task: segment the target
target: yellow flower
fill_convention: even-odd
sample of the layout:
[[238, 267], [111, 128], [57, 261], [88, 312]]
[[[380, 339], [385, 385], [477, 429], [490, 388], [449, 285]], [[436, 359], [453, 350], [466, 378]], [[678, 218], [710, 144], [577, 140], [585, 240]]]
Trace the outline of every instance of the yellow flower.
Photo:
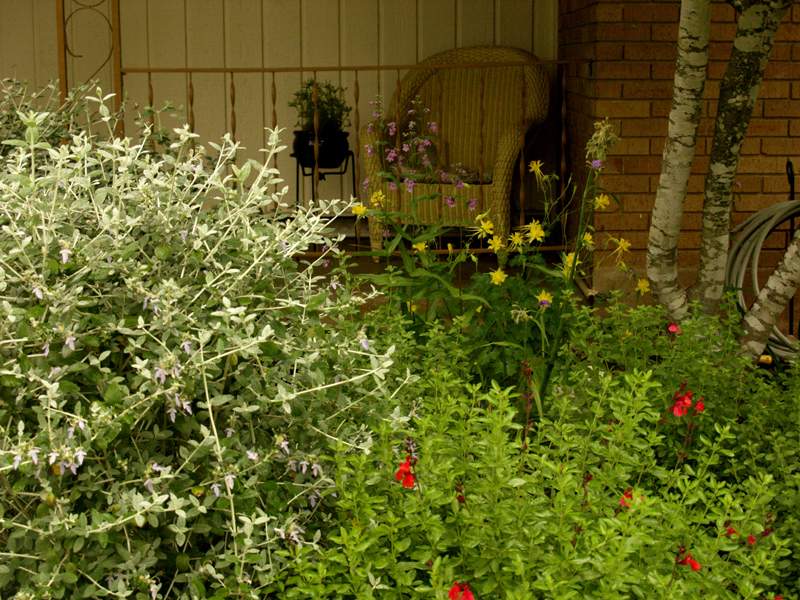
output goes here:
[[498, 268], [497, 270], [490, 272], [491, 279], [491, 283], [495, 285], [500, 285], [504, 282], [507, 277], [507, 274], [503, 272], [502, 268]]
[[495, 253], [497, 253], [504, 248], [505, 245], [503, 239], [495, 235], [489, 242], [489, 248]]
[[410, 302], [406, 302], [408, 311], [412, 313], [416, 311], [417, 310], [417, 306], [415, 303], [408, 301]]
[[538, 220], [533, 220], [528, 224], [519, 228], [526, 233], [528, 240], [532, 242], [536, 241], [541, 242], [545, 236], [545, 232]]
[[632, 246], [631, 242], [628, 241], [623, 238], [620, 238], [618, 242], [618, 249], [620, 253], [623, 252], [628, 252]]
[[448, 252], [451, 256], [452, 255], [454, 251], [454, 248], [451, 242], [447, 244]]
[[636, 292], [643, 294], [650, 292], [650, 282], [646, 279], [639, 279], [636, 288]]
[[473, 235], [477, 235], [481, 239], [482, 239], [491, 235], [494, 235], [493, 227], [493, 223], [488, 220], [481, 220], [479, 225], [474, 227], [469, 228], [473, 231]]
[[586, 232], [583, 237], [583, 245], [591, 249], [593, 248], [593, 238], [590, 232]]
[[519, 232], [514, 232], [509, 239], [509, 247], [510, 251], [517, 251], [521, 252], [524, 241], [523, 235]]
[[480, 313], [482, 311], [483, 305], [479, 305], [476, 309], [476, 313]]
[[360, 204], [358, 204], [352, 207], [352, 212], [356, 217], [360, 216], [366, 212], [367, 208]]
[[542, 161], [532, 161], [529, 166], [529, 172], [534, 173], [538, 178], [542, 176], [542, 172], [541, 169], [543, 165]]
[[371, 204], [376, 207], [380, 208], [382, 204], [386, 201], [386, 197], [382, 191], [378, 190], [373, 193], [370, 199]]
[[412, 247], [416, 250], [421, 253], [425, 253], [427, 250], [427, 243], [423, 242], [419, 242], [412, 245]]
[[568, 278], [578, 266], [581, 262], [573, 251], [564, 256], [561, 269], [564, 277]]
[[594, 205], [596, 210], [600, 210], [601, 211], [606, 209], [610, 204], [610, 198], [605, 194], [599, 194], [595, 199]]
[[553, 299], [552, 295], [548, 291], [544, 290], [535, 297], [538, 302], [539, 306], [549, 307], [552, 305]]

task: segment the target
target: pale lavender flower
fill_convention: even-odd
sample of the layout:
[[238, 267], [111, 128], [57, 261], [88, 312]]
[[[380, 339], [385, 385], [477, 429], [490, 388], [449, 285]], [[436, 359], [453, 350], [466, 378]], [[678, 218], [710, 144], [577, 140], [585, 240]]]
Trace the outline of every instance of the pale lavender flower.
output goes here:
[[59, 455], [57, 451], [52, 451], [49, 455], [49, 464], [52, 465], [57, 459]]
[[62, 248], [60, 251], [62, 259], [62, 264], [66, 264], [72, 251], [70, 249], [66, 248]]
[[20, 452], [14, 456], [13, 469], [17, 470], [23, 456]]
[[159, 382], [163, 385], [169, 373], [160, 366], [156, 367], [154, 375], [156, 379], [161, 381]]
[[148, 489], [151, 494], [154, 493], [154, 489], [152, 480], [149, 478], [147, 478], [144, 483], [145, 487]]
[[305, 474], [310, 463], [308, 461], [304, 460], [299, 463], [299, 465], [302, 473]]
[[155, 584], [151, 584], [150, 587], [150, 592], [151, 598], [152, 600], [156, 600], [158, 590], [158, 586]]
[[152, 466], [152, 470], [156, 472], [163, 472], [167, 470], [167, 467], [165, 467], [159, 466], [155, 461]]
[[186, 243], [186, 238], [188, 231], [186, 230], [180, 230], [179, 233], [182, 239], [182, 243]]
[[365, 338], [360, 338], [360, 340], [359, 341], [362, 347], [365, 351], [369, 351], [370, 350], [370, 346], [369, 341]]
[[40, 287], [36, 286], [33, 290], [34, 295], [39, 299], [43, 299], [43, 293]]
[[148, 300], [148, 299], [149, 298], [145, 297], [143, 302], [143, 306], [142, 309], [145, 310], [147, 306]]
[[[66, 467], [69, 468], [73, 475], [77, 475], [77, 469], [79, 465], [74, 462], [67, 464]], [[62, 468], [62, 473], [63, 475], [63, 470], [64, 468], [62, 465], [61, 470]]]
[[340, 286], [337, 282], [333, 282], [332, 281], [331, 286], [334, 291], [338, 288], [336, 287], [340, 287]]
[[67, 438], [69, 439], [73, 438], [74, 432], [74, 427], [70, 426], [72, 427], [68, 427], [67, 432]]
[[227, 433], [226, 437], [230, 438], [235, 432], [234, 428], [228, 427], [225, 429], [226, 435]]
[[248, 450], [247, 449], [246, 453], [248, 457], [249, 458], [254, 461], [256, 461], [258, 458], [258, 454], [255, 452]]
[[290, 453], [289, 444], [287, 440], [283, 440], [279, 445], [286, 455], [287, 457]]
[[189, 356], [191, 353], [191, 345], [190, 340], [186, 340], [180, 344], [180, 346]]
[[167, 413], [169, 414], [171, 422], [175, 423], [177, 411], [175, 407], [171, 407], [167, 409]]
[[235, 479], [235, 475], [229, 473], [224, 476], [224, 478], [227, 486], [229, 490], [233, 490], [233, 484]]
[[52, 379], [62, 371], [62, 367], [52, 367], [49, 376], [50, 379]]
[[301, 544], [301, 539], [300, 541], [298, 533], [305, 533], [305, 530], [299, 526], [294, 526], [290, 532], [290, 536], [295, 543]]
[[317, 496], [315, 493], [310, 495], [308, 499], [311, 506], [313, 509], [316, 505], [317, 501]]
[[340, 382], [340, 378], [338, 374], [334, 376], [334, 383], [337, 384]]
[[81, 448], [78, 448], [74, 455], [76, 460], [78, 461], [78, 465], [82, 465], [84, 461], [84, 459], [87, 454], [85, 450]]
[[218, 499], [220, 492], [220, 486], [217, 482], [211, 485], [212, 492], [213, 491]]
[[49, 343], [45, 343], [42, 349], [45, 356], [46, 358], [49, 354], [50, 347]]
[[173, 367], [172, 372], [173, 377], [177, 379], [180, 378], [181, 372], [182, 367], [181, 366], [177, 361]]
[[314, 477], [318, 477], [320, 476], [322, 472], [321, 468], [319, 464], [316, 463], [311, 466]]
[[297, 465], [296, 461], [293, 459], [287, 462], [287, 467], [291, 469], [293, 472], [297, 472]]
[[75, 344], [76, 338], [71, 335], [66, 338], [66, 339], [64, 343], [73, 351], [75, 350]]
[[77, 425], [83, 432], [85, 429], [85, 425], [86, 421], [82, 418], [79, 417], [77, 421]]
[[28, 455], [31, 459], [34, 464], [34, 465], [38, 465], [38, 457], [39, 449], [36, 448], [32, 448], [28, 453]]
[[160, 309], [156, 304], [161, 301], [157, 298], [153, 298], [151, 301], [151, 307], [153, 311], [157, 314], [159, 313]]
[[285, 252], [287, 251], [287, 246], [285, 241], [283, 240], [281, 240], [279, 245], [280, 245], [282, 251]]
[[188, 401], [183, 401], [182, 406], [185, 411], [189, 413], [188, 414], [192, 415], [191, 403]]

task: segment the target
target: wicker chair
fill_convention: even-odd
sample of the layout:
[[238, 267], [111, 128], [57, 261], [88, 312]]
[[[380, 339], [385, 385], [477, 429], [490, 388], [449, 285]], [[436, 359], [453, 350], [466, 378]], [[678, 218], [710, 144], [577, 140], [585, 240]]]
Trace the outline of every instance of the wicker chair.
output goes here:
[[[415, 98], [420, 97], [423, 106], [431, 109], [429, 120], [438, 123], [436, 149], [441, 169], [447, 171], [449, 165], [460, 164], [464, 170], [476, 174], [469, 190], [457, 190], [452, 180], [443, 183], [439, 180], [417, 183], [410, 194], [404, 186], [391, 192], [388, 182], [371, 175], [387, 168], [380, 152], [364, 153], [365, 173], [372, 179], [372, 192], [381, 191], [387, 196], [393, 210], [410, 213], [414, 199], [429, 194], [440, 194], [436, 199], [417, 203], [415, 213], [420, 223], [435, 223], [441, 220], [446, 224], [473, 220], [476, 214], [488, 213], [498, 236], [509, 233], [512, 178], [518, 163], [521, 141], [529, 128], [545, 121], [549, 102], [549, 87], [546, 73], [540, 65], [478, 68], [481, 63], [487, 63], [536, 60], [532, 54], [518, 48], [492, 46], [454, 49], [431, 56], [420, 64], [430, 65], [475, 63], [476, 68], [422, 69], [410, 70], [399, 84], [399, 95], [395, 92], [386, 113], [388, 119], [398, 121], [400, 131], [407, 130], [409, 119], [408, 112]], [[370, 217], [369, 225], [372, 250], [380, 250], [383, 244], [384, 226], [378, 219]], [[373, 123], [360, 131], [360, 145], [374, 147], [384, 134]], [[471, 212], [464, 201], [453, 208], [444, 203], [444, 196], [464, 196], [464, 192], [478, 201]], [[480, 92], [483, 71], [483, 125], [481, 129]], [[398, 137], [383, 140], [394, 146]], [[483, 135], [483, 162], [481, 162], [481, 131]]]

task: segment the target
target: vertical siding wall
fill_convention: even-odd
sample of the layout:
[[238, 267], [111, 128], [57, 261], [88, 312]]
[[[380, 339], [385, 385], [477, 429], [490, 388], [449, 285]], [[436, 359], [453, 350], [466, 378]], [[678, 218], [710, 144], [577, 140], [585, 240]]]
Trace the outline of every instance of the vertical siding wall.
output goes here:
[[[477, 45], [509, 45], [529, 50], [543, 60], [556, 59], [558, 0], [120, 0], [122, 66], [126, 68], [208, 67], [229, 68], [322, 67], [411, 64], [447, 49]], [[313, 76], [309, 73], [276, 73], [277, 98], [274, 107], [271, 100], [272, 74], [234, 74], [235, 99], [231, 97], [230, 74], [193, 74], [195, 130], [202, 142], [218, 139], [231, 128], [232, 109], [236, 116], [236, 139], [246, 147], [241, 158], [257, 158], [268, 137], [263, 128], [271, 127], [274, 108], [284, 143], [290, 144], [297, 113], [286, 105], [304, 78]], [[56, 0], [0, 0], [0, 77], [18, 76], [40, 87], [57, 76]], [[106, 92], [114, 90], [111, 61], [94, 74], [110, 50], [110, 2], [102, 1], [95, 10], [82, 10], [74, 0], [67, 1], [66, 15], [75, 11], [68, 24], [67, 37], [72, 52], [81, 58], [68, 56], [67, 66], [70, 86], [94, 76]], [[187, 121], [189, 77], [185, 74], [153, 74], [153, 104], [159, 108], [167, 101], [186, 109], [161, 123], [170, 128]], [[369, 102], [381, 93], [388, 100], [396, 86], [396, 71], [374, 71], [359, 73], [361, 125], [372, 119]], [[142, 107], [148, 104], [148, 75], [130, 74], [124, 76], [124, 91], [129, 100]], [[321, 197], [348, 197], [353, 192], [349, 177], [321, 181]], [[346, 87], [348, 102], [353, 105], [354, 72], [318, 72], [317, 77]], [[277, 161], [294, 200], [295, 164], [287, 149]], [[126, 117], [126, 131], [133, 131], [133, 113]], [[310, 194], [310, 185], [301, 190], [301, 199]], [[356, 129], [350, 126], [351, 148]]]

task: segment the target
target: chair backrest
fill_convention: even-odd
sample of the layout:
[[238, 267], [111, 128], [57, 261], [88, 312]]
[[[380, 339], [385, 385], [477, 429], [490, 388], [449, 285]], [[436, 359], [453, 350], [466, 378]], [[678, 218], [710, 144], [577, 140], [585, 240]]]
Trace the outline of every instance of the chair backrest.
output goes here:
[[[483, 109], [483, 147], [484, 169], [491, 170], [500, 137], [504, 132], [521, 127], [522, 132], [546, 119], [549, 101], [549, 85], [546, 73], [540, 65], [505, 67], [480, 67], [480, 63], [489, 63], [537, 60], [531, 53], [518, 48], [491, 46], [454, 49], [434, 55], [419, 63], [424, 65], [459, 64], [475, 64], [475, 68], [413, 69], [401, 80], [399, 102], [395, 92], [386, 115], [398, 121], [404, 131], [409, 120], [408, 110], [418, 95], [424, 106], [431, 109], [429, 120], [437, 122], [438, 152], [441, 165], [461, 163], [468, 169], [477, 170], [480, 162], [481, 105]], [[479, 100], [483, 78], [483, 102]], [[397, 106], [401, 112], [397, 118]]]

